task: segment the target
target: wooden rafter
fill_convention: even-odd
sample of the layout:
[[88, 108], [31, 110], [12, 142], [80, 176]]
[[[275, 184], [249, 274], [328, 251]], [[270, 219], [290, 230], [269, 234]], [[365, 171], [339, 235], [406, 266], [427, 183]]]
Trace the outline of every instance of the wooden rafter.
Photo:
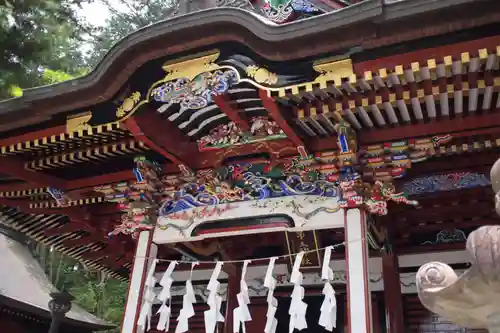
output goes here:
[[226, 114], [228, 118], [238, 126], [241, 130], [245, 132], [249, 131], [250, 126], [247, 121], [242, 118], [238, 109], [234, 107], [228, 93], [223, 95], [215, 95], [213, 99], [214, 103], [218, 106], [220, 110]]
[[174, 126], [167, 121], [161, 119], [160, 115], [153, 111], [145, 112], [136, 116], [131, 117], [126, 120], [125, 124], [129, 130], [137, 140], [143, 141], [148, 146], [175, 164], [183, 171], [183, 167], [192, 168], [190, 164], [186, 159], [190, 154], [195, 153], [196, 147], [188, 143], [185, 137], [183, 137], [179, 129]]
[[52, 127], [48, 128], [38, 131], [34, 131], [19, 135], [6, 138], [0, 140], [0, 147], [7, 146], [15, 145], [23, 142], [41, 139], [45, 137], [50, 137], [54, 135], [58, 135], [66, 131], [66, 125], [62, 125], [60, 126]]
[[297, 148], [300, 147], [306, 147], [303, 141], [295, 132], [282, 115], [277, 104], [276, 103], [273, 98], [270, 97], [265, 90], [259, 88], [259, 96], [262, 101], [264, 107], [269, 113], [273, 119], [283, 131], [291, 141], [295, 144]]

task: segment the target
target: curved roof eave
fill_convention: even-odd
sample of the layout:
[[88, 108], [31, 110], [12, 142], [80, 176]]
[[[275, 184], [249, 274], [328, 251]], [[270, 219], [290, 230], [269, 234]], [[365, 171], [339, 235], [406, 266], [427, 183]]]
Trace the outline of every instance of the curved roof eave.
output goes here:
[[225, 7], [205, 10], [175, 17], [144, 27], [126, 36], [116, 43], [96, 67], [86, 75], [72, 80], [50, 85], [27, 89], [23, 90], [23, 96], [6, 100], [0, 102], [0, 115], [28, 107], [31, 102], [53, 97], [78, 90], [87, 88], [98, 83], [106, 74], [111, 65], [133, 47], [161, 36], [165, 38], [176, 35], [189, 28], [194, 28], [224, 23], [241, 27], [252, 33], [256, 38], [269, 43], [286, 41], [340, 27], [377, 16], [382, 13], [382, 0], [369, 0], [362, 3], [334, 12], [282, 25], [271, 24], [263, 18], [241, 9]]
[[[305, 48], [299, 43], [293, 43], [296, 39], [323, 33], [333, 32], [344, 27], [369, 21], [375, 24], [422, 13], [473, 2], [484, 2], [488, 0], [417, 0], [392, 2], [385, 0], [368, 0], [340, 10], [282, 25], [269, 24], [265, 19], [241, 9], [225, 7], [205, 10], [175, 17], [144, 27], [123, 38], [112, 47], [96, 68], [86, 75], [76, 79], [52, 85], [44, 86], [25, 90], [23, 96], [6, 100], [0, 102], [0, 118], [9, 120], [4, 121], [0, 129], [19, 127], [14, 124], [6, 125], [7, 121], [22, 122], [24, 127], [29, 121], [33, 124], [50, 118], [52, 114], [90, 106], [110, 99], [121, 87], [136, 69], [151, 59], [188, 50], [210, 45], [216, 42], [237, 40], [235, 35], [244, 33], [253, 38], [243, 40], [252, 49], [271, 60], [286, 60], [318, 54], [318, 48]], [[234, 27], [236, 32], [216, 31], [217, 36], [212, 35], [208, 38], [199, 34], [186, 36], [182, 34], [191, 29], [205, 29], [222, 24]], [[129, 56], [135, 48], [153, 42], [159, 38], [170, 41], [168, 47], [157, 47], [146, 56], [136, 52], [133, 58]], [[290, 45], [294, 52], [279, 52], [272, 48], [281, 45]], [[33, 116], [27, 121], [27, 115], [15, 112], [33, 110]], [[325, 43], [333, 52], [337, 43]], [[55, 101], [59, 98], [68, 96], [70, 101]], [[117, 67], [120, 60], [127, 67]]]

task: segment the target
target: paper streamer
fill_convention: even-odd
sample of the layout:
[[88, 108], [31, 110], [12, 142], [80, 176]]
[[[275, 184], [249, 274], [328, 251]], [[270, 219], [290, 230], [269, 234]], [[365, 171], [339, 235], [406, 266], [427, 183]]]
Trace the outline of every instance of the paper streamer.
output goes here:
[[335, 293], [334, 289], [331, 283], [333, 280], [333, 270], [329, 267], [331, 255], [334, 246], [330, 246], [325, 249], [322, 267], [322, 272], [321, 277], [325, 282], [324, 287], [322, 292], [324, 296], [324, 300], [320, 310], [321, 312], [318, 324], [323, 327], [327, 330], [331, 332], [336, 325], [337, 313], [337, 307]]
[[276, 311], [278, 306], [278, 302], [274, 295], [274, 291], [276, 287], [276, 281], [272, 274], [274, 269], [275, 262], [279, 257], [271, 257], [266, 273], [264, 281], [264, 286], [268, 288], [268, 293], [267, 298], [268, 308], [266, 316], [267, 317], [265, 326], [264, 331], [266, 333], [275, 333], [277, 326], [278, 322], [275, 316]]
[[224, 263], [222, 261], [218, 261], [215, 267], [207, 287], [207, 289], [209, 292], [207, 303], [210, 309], [204, 312], [205, 330], [206, 333], [214, 333], [216, 326], [217, 322], [224, 322], [224, 318], [220, 311], [221, 309], [222, 299], [219, 295], [218, 292], [220, 284], [217, 280], [221, 270]]
[[299, 252], [296, 256], [291, 276], [290, 281], [294, 286], [291, 297], [291, 302], [289, 310], [290, 319], [289, 326], [289, 333], [293, 333], [294, 329], [301, 330], [307, 328], [306, 313], [307, 308], [307, 304], [303, 301], [304, 293], [304, 289], [301, 285], [303, 279], [303, 275], [299, 270], [304, 254], [304, 252]]
[[164, 273], [162, 278], [159, 283], [163, 288], [158, 297], [158, 298], [162, 303], [157, 313], [161, 315], [160, 316], [157, 326], [157, 330], [164, 330], [166, 333], [169, 329], [171, 310], [170, 302], [169, 302], [167, 306], [167, 301], [171, 300], [171, 287], [174, 280], [171, 276], [173, 271], [178, 263], [177, 261], [172, 261]]
[[250, 312], [248, 306], [250, 304], [250, 300], [248, 292], [248, 287], [245, 278], [248, 264], [252, 261], [246, 259], [243, 264], [241, 277], [240, 284], [240, 293], [237, 294], [238, 307], [234, 309], [233, 314], [233, 333], [239, 333], [241, 327], [243, 333], [247, 332], [246, 331], [245, 326], [245, 322], [248, 322], [252, 320]]
[[193, 304], [196, 303], [196, 298], [193, 286], [192, 285], [192, 273], [195, 266], [198, 265], [198, 261], [191, 264], [191, 269], [190, 276], [186, 283], [185, 287], [186, 291], [185, 295], [183, 297], [183, 303], [182, 308], [177, 319], [178, 323], [176, 328], [175, 333], [183, 333], [188, 331], [189, 327], [188, 323], [189, 319], [195, 315]]
[[143, 329], [149, 330], [151, 325], [152, 307], [154, 301], [157, 295], [154, 292], [154, 288], [157, 281], [154, 275], [155, 270], [158, 260], [154, 259], [151, 264], [148, 273], [146, 277], [145, 286], [144, 297], [143, 302], [137, 324], [139, 326]]

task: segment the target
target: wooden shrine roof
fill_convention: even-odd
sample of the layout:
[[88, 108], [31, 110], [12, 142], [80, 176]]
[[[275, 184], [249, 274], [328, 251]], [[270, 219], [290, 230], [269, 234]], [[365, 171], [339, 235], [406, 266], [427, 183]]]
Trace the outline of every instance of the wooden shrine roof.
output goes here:
[[[0, 249], [2, 254], [0, 257], [0, 263], [4, 268], [4, 272], [0, 279], [0, 298], [4, 298], [5, 303], [11, 306], [45, 318], [50, 318], [50, 312], [48, 305], [51, 298], [50, 293], [56, 291], [54, 287], [48, 279], [43, 270], [25, 245], [0, 232]], [[113, 327], [113, 325], [100, 319], [89, 313], [74, 303], [72, 308], [66, 315], [65, 321], [77, 326], [88, 327], [99, 330]]]
[[[409, 249], [425, 242], [431, 232], [452, 227], [459, 218], [464, 231], [495, 217], [488, 210], [489, 186], [486, 174], [498, 155], [500, 143], [500, 80], [499, 76], [500, 36], [493, 34], [499, 26], [500, 4], [496, 1], [406, 1], [383, 5], [381, 1], [368, 1], [339, 11], [281, 26], [270, 26], [241, 10], [229, 9], [210, 10], [171, 19], [143, 29], [123, 39], [91, 74], [77, 80], [26, 91], [24, 97], [0, 102], [0, 210], [3, 222], [39, 241], [49, 244], [95, 268], [106, 270], [117, 277], [127, 277], [133, 256], [134, 241], [122, 234], [110, 239], [109, 234], [120, 220], [121, 212], [105, 192], [126, 187], [134, 180], [134, 157], [142, 155], [162, 165], [164, 181], [174, 188], [200, 170], [223, 167], [242, 160], [266, 162], [272, 165], [287, 165], [301, 153], [303, 162], [324, 173], [335, 173], [335, 162], [340, 158], [337, 143], [337, 127], [344, 122], [357, 133], [357, 167], [365, 179], [394, 178], [400, 188], [407, 189], [422, 202], [421, 209], [412, 212], [398, 209], [380, 220], [381, 225], [397, 220], [395, 245]], [[389, 147], [397, 147], [402, 142], [415, 162], [394, 163], [395, 153]], [[484, 215], [470, 216], [453, 208], [465, 201], [485, 209]], [[207, 77], [223, 84], [208, 99], [195, 92], [216, 87]], [[173, 102], [163, 103], [174, 91], [183, 91], [188, 85], [192, 100], [176, 95]], [[62, 190], [67, 197], [63, 207], [54, 200], [53, 189]], [[419, 192], [406, 183], [414, 180], [423, 182], [428, 190]], [[418, 225], [420, 237], [405, 234], [406, 227]], [[165, 248], [163, 256], [180, 256], [174, 249]], [[470, 185], [453, 184], [453, 175]], [[453, 187], [437, 187], [442, 178]], [[451, 17], [445, 25], [437, 17]], [[231, 136], [219, 134], [231, 128]]]

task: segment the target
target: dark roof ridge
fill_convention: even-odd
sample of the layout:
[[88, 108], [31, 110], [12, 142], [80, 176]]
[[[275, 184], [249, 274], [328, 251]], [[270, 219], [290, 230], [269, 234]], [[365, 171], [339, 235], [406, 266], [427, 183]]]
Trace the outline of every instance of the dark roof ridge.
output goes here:
[[[152, 41], [160, 36], [174, 39], [174, 35], [191, 28], [198, 28], [220, 24], [229, 24], [246, 30], [260, 41], [271, 44], [286, 41], [290, 42], [298, 38], [331, 31], [335, 29], [369, 20], [373, 22], [384, 22], [407, 16], [473, 2], [487, 1], [489, 0], [405, 0], [397, 2], [384, 4], [384, 0], [368, 0], [340, 10], [282, 25], [277, 25], [258, 15], [238, 8], [215, 8], [187, 14], [171, 18], [142, 28], [125, 37], [117, 43], [113, 47], [93, 70], [85, 76], [57, 84], [27, 89], [21, 97], [0, 101], [0, 117], [9, 115], [13, 112], [31, 108], [37, 108], [34, 121], [39, 122], [45, 120], [52, 114], [70, 110], [74, 105], [65, 105], [51, 106], [50, 111], [44, 112], [35, 104], [46, 99], [57, 98], [65, 95], [92, 89], [105, 81], [110, 75], [110, 68], [137, 45]], [[95, 104], [109, 99], [117, 91], [136, 68], [148, 60], [140, 60], [144, 62], [136, 65], [134, 69], [127, 69], [115, 82], [111, 88], [98, 90], [102, 94], [88, 94], [93, 97], [86, 98], [86, 105]], [[290, 58], [298, 54], [283, 55], [278, 52], [273, 53], [278, 58]], [[19, 115], [12, 115], [16, 122]], [[226, 33], [220, 33], [230, 40]], [[249, 45], [257, 43], [250, 40]], [[165, 47], [164, 55], [169, 51]], [[192, 39], [199, 41], [200, 37]], [[27, 118], [23, 113], [22, 118]]]

